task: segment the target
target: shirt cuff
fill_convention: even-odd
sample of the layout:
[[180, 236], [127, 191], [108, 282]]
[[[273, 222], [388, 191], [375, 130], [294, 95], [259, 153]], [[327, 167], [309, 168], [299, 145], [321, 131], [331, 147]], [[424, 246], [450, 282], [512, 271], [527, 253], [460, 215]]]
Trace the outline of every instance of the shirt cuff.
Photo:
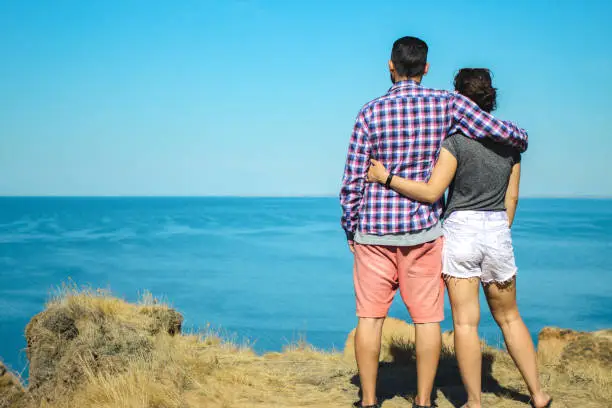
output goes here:
[[348, 241], [354, 241], [354, 237], [355, 233], [354, 232], [346, 231], [345, 229], [346, 236]]

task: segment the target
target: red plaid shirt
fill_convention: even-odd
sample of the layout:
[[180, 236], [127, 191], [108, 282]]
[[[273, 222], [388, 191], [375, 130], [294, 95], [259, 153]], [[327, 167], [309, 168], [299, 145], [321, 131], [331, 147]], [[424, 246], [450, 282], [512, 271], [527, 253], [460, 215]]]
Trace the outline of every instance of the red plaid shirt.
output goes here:
[[437, 159], [443, 139], [448, 135], [459, 132], [474, 139], [489, 138], [512, 145], [523, 153], [527, 147], [527, 132], [510, 122], [502, 121], [483, 111], [471, 100], [459, 94], [447, 91], [424, 88], [414, 81], [402, 81], [393, 85], [387, 94], [368, 103], [359, 112], [350, 141], [340, 196], [343, 212], [341, 224], [350, 240], [357, 229], [364, 234], [380, 235], [416, 232], [433, 226], [439, 221], [443, 208], [443, 200], [430, 204], [416, 202], [376, 183], [365, 183], [370, 158], [377, 159], [395, 175], [412, 180], [427, 181]]

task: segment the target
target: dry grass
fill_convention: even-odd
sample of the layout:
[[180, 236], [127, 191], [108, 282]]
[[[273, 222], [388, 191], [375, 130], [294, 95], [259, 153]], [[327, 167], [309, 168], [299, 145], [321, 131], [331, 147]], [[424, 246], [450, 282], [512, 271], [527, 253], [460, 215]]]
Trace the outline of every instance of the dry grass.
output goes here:
[[[248, 347], [240, 347], [220, 339], [213, 334], [199, 335], [180, 335], [178, 314], [146, 293], [142, 304], [130, 304], [100, 291], [79, 291], [69, 288], [48, 304], [46, 310], [34, 318], [27, 328], [28, 354], [31, 360], [30, 388], [23, 394], [13, 378], [2, 372], [0, 376], [0, 408], [4, 397], [14, 399], [5, 407], [96, 408], [279, 407], [350, 407], [358, 398], [358, 385], [352, 343], [353, 332], [349, 335], [344, 353], [326, 353], [315, 349], [303, 342], [287, 347], [283, 352], [258, 356]], [[552, 329], [542, 334], [539, 353], [544, 385], [556, 396], [556, 407], [568, 406], [595, 407], [612, 406], [612, 363], [610, 359], [611, 332], [594, 334], [564, 333]], [[380, 391], [384, 408], [407, 407], [415, 392], [414, 326], [389, 318], [384, 325], [380, 375]], [[505, 408], [526, 407], [527, 393], [519, 374], [506, 352], [483, 345], [484, 357], [483, 381], [485, 406]], [[444, 349], [437, 380], [436, 398], [440, 408], [462, 406], [464, 396], [453, 352], [452, 334], [444, 334]]]

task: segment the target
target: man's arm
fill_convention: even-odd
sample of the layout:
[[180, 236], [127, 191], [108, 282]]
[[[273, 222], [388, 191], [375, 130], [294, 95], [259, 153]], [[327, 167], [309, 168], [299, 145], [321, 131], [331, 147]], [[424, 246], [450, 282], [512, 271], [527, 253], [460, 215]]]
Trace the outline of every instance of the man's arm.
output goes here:
[[528, 141], [528, 136], [526, 131], [520, 128], [511, 122], [500, 120], [479, 108], [471, 99], [459, 94], [455, 93], [451, 95], [450, 104], [450, 109], [453, 121], [451, 130], [451, 134], [458, 131], [473, 139], [490, 138], [495, 141], [511, 145], [517, 149], [522, 153], [527, 149]]
[[370, 156], [370, 146], [368, 138], [368, 125], [363, 109], [357, 117], [353, 132], [350, 140], [340, 195], [340, 199], [343, 212], [341, 222], [342, 226], [346, 233], [349, 244], [352, 248], [353, 237], [359, 222], [359, 216], [358, 212], [362, 197], [365, 184], [365, 177], [367, 173], [369, 156]]

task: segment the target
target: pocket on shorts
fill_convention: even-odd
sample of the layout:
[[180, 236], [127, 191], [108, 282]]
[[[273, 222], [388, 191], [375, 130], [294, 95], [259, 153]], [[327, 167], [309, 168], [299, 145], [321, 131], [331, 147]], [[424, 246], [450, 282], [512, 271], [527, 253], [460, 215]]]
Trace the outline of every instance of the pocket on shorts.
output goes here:
[[516, 274], [517, 270], [514, 254], [510, 229], [509, 228], [504, 230], [503, 229], [487, 235], [487, 239], [484, 258], [482, 267], [483, 271], [483, 276], [486, 277], [486, 281], [504, 282], [509, 280]]
[[467, 211], [455, 211], [448, 216], [443, 222], [443, 227], [447, 227], [451, 229], [457, 228], [461, 226], [465, 226], [469, 225], [469, 217]]
[[471, 264], [479, 262], [480, 258], [480, 251], [478, 243], [478, 233], [459, 228], [453, 228], [449, 226], [444, 229], [444, 235], [443, 258], [446, 260], [450, 260], [455, 263], [464, 264]]
[[485, 244], [495, 252], [506, 253], [510, 252], [513, 253], [512, 237], [510, 228], [506, 226], [491, 232], [488, 232], [486, 236]]

